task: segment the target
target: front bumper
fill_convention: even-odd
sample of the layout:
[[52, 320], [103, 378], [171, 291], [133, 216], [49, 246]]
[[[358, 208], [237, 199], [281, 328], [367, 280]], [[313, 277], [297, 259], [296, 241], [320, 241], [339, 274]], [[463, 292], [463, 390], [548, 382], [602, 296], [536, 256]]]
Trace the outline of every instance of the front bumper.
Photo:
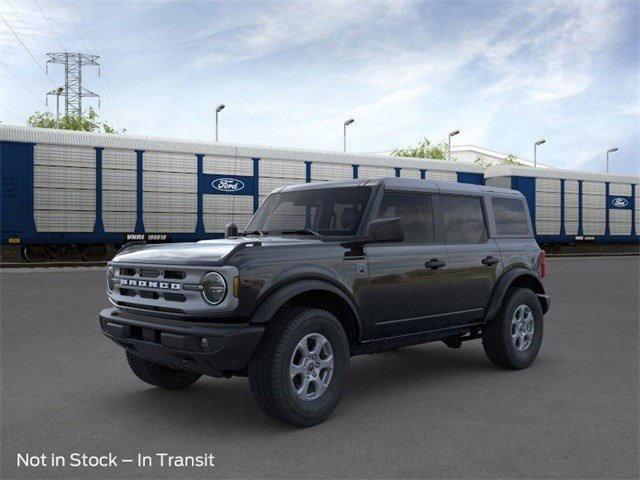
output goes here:
[[245, 372], [248, 363], [260, 340], [265, 327], [246, 324], [228, 324], [184, 321], [160, 318], [124, 312], [115, 308], [108, 308], [101, 311], [99, 315], [101, 329], [104, 335], [134, 354], [155, 362], [175, 368], [184, 369], [216, 377]]

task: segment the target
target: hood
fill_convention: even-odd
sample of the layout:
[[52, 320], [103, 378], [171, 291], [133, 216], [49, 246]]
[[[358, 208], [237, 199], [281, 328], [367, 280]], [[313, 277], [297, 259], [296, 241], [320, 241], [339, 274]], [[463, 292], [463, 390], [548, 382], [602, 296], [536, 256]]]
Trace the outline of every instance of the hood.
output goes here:
[[314, 238], [290, 236], [266, 236], [261, 238], [252, 236], [247, 237], [206, 240], [190, 243], [151, 244], [135, 245], [125, 249], [113, 258], [114, 262], [122, 263], [172, 265], [198, 265], [203, 266], [224, 264], [235, 252], [245, 247], [254, 248], [297, 245], [302, 244], [315, 244], [323, 243]]

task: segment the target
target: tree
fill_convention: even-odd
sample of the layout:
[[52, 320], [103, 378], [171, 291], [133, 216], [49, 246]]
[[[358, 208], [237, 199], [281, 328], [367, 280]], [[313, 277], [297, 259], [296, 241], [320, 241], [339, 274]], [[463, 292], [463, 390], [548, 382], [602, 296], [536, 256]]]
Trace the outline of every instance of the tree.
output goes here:
[[443, 142], [436, 146], [432, 146], [430, 141], [425, 137], [417, 146], [404, 149], [397, 149], [392, 152], [392, 155], [405, 157], [422, 158], [426, 158], [444, 160], [447, 158], [448, 149], [448, 145]]
[[491, 166], [496, 165], [524, 165], [517, 161], [517, 157], [512, 154], [508, 154], [506, 157], [496, 162], [492, 161], [481, 155], [480, 155], [475, 159], [474, 163], [478, 165], [482, 168], [485, 169]]
[[60, 118], [59, 127], [56, 124], [56, 119], [52, 112], [41, 112], [37, 111], [28, 118], [27, 122], [29, 126], [40, 128], [58, 128], [66, 130], [74, 130], [81, 131], [98, 132], [102, 131], [109, 134], [120, 133], [126, 133], [126, 128], [119, 132], [114, 128], [100, 118], [99, 114], [92, 108], [90, 107], [87, 115], [79, 116], [75, 116], [67, 115]]

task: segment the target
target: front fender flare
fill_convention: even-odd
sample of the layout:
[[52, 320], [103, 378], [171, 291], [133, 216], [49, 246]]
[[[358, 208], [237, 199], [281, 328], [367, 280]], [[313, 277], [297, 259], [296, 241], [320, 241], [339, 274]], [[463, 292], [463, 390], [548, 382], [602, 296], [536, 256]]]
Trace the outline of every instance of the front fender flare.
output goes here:
[[362, 332], [362, 326], [360, 316], [354, 303], [350, 297], [338, 287], [324, 280], [312, 279], [300, 279], [284, 285], [276, 289], [263, 300], [250, 319], [250, 323], [257, 324], [263, 324], [269, 322], [275, 315], [280, 308], [297, 295], [310, 291], [324, 291], [335, 295], [341, 298], [348, 306], [357, 324], [359, 336]]
[[509, 288], [519, 279], [525, 280], [530, 285], [540, 301], [542, 308], [544, 314], [549, 310], [549, 298], [546, 294], [539, 276], [530, 270], [522, 267], [516, 267], [505, 272], [497, 281], [485, 311], [485, 321], [489, 321], [495, 318], [503, 302], [505, 296]]

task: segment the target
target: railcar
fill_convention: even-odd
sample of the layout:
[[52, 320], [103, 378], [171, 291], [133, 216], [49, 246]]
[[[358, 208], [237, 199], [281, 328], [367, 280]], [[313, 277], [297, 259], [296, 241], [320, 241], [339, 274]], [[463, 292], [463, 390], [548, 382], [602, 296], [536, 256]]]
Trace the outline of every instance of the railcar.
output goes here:
[[4, 125], [0, 125], [0, 167], [2, 171], [1, 220], [0, 242], [4, 245], [17, 245], [26, 260], [70, 258], [89, 259], [104, 256], [109, 250], [131, 241], [190, 241], [221, 237], [228, 222], [245, 225], [264, 198], [274, 189], [291, 184], [342, 179], [399, 176], [483, 184], [483, 170], [474, 164], [385, 156], [377, 156], [279, 148], [128, 135], [113, 135]]
[[579, 242], [633, 244], [639, 243], [640, 223], [640, 200], [638, 188], [640, 177], [614, 174], [603, 174], [557, 169], [535, 169], [530, 167], [502, 165], [488, 168], [485, 173], [485, 184], [495, 186], [516, 189], [526, 197], [538, 242], [545, 245], [573, 244]]

